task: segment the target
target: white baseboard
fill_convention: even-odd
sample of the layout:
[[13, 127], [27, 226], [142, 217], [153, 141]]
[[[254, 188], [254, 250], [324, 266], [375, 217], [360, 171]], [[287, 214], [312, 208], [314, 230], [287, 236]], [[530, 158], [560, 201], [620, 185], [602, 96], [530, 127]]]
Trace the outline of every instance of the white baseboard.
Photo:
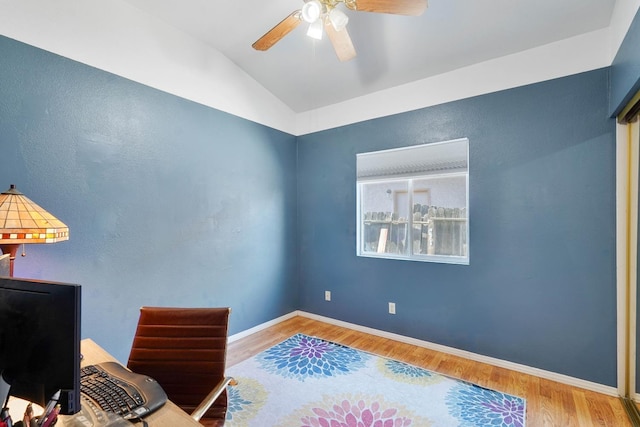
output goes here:
[[[478, 362], [487, 364], [542, 378], [564, 384], [616, 397], [618, 396], [617, 388], [549, 371], [516, 363], [478, 354], [434, 343], [351, 323], [338, 320], [302, 311], [293, 312], [229, 337], [230, 343], [237, 340], [293, 317], [300, 316], [378, 336], [413, 345], [461, 357]], [[636, 395], [636, 400], [639, 400], [640, 395]]]
[[260, 331], [289, 319], [296, 316], [301, 315], [299, 311], [295, 311], [279, 317], [270, 321], [260, 324], [254, 327], [238, 333], [228, 336], [228, 342], [231, 343], [252, 334]]

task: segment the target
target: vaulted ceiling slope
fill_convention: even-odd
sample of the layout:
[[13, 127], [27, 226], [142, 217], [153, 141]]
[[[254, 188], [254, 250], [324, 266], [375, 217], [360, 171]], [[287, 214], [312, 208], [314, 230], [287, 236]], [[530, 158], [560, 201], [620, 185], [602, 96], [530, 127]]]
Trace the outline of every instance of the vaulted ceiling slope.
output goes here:
[[250, 45], [291, 12], [303, 7], [303, 0], [286, 0], [227, 2], [196, 0], [59, 0], [52, 2], [37, 0], [0, 0], [0, 34], [173, 94], [294, 134], [298, 135], [495, 91], [568, 75], [609, 65], [640, 5], [640, 0], [540, 0], [533, 2], [506, 0], [430, 0], [426, 10], [420, 17], [353, 11], [338, 5], [349, 16], [348, 30], [358, 55], [354, 59], [340, 63], [328, 39], [316, 41], [307, 37], [304, 22], [266, 52], [253, 49]]
[[616, 0], [549, 0], [527, 1], [499, 0], [430, 0], [426, 11], [418, 17], [353, 11], [340, 4], [336, 6], [350, 18], [347, 27], [358, 55], [352, 60], [340, 63], [326, 35], [320, 42], [306, 36], [308, 24], [302, 23], [267, 52], [256, 51], [251, 47], [252, 43], [293, 11], [302, 8], [303, 0], [237, 1], [225, 2], [205, 0], [127, 0], [125, 1], [215, 47], [297, 113], [337, 103], [373, 92], [451, 71], [460, 68], [608, 27]]

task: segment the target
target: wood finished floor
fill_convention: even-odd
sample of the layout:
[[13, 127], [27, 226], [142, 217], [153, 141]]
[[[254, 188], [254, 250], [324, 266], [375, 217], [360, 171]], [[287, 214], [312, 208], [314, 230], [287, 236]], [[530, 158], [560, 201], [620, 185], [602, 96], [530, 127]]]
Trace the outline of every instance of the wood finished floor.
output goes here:
[[419, 347], [299, 316], [295, 316], [278, 324], [229, 344], [227, 359], [228, 367], [241, 362], [297, 333], [315, 336], [365, 351], [402, 361], [453, 377], [469, 381], [482, 386], [525, 398], [527, 402], [526, 427], [548, 426], [561, 427], [586, 427], [593, 426], [632, 427], [621, 403], [617, 398], [532, 376]]

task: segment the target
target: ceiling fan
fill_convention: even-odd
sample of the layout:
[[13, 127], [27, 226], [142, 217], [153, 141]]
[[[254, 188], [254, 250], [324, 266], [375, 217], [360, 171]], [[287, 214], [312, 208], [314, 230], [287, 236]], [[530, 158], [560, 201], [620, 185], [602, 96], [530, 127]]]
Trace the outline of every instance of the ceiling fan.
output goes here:
[[305, 0], [303, 7], [293, 12], [285, 18], [260, 38], [252, 45], [254, 49], [264, 51], [269, 49], [304, 21], [309, 23], [308, 36], [317, 39], [321, 39], [324, 30], [328, 36], [340, 61], [348, 61], [356, 56], [356, 52], [346, 27], [349, 17], [336, 7], [342, 2], [349, 10], [413, 16], [420, 16], [427, 7], [427, 0]]

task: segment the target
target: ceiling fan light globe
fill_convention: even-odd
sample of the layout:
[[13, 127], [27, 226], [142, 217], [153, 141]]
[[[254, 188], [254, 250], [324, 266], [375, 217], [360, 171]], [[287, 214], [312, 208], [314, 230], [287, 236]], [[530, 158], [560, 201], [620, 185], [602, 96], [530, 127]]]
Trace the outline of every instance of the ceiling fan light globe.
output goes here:
[[332, 25], [336, 31], [340, 31], [345, 28], [349, 20], [348, 16], [340, 10], [333, 8], [329, 13], [329, 19]]
[[322, 20], [319, 19], [314, 22], [310, 24], [307, 32], [307, 36], [317, 40], [321, 40], [322, 39], [323, 31], [323, 27]]
[[320, 17], [322, 13], [322, 9], [323, 7], [321, 3], [317, 0], [310, 0], [305, 3], [301, 10], [303, 20], [311, 24], [317, 21]]

